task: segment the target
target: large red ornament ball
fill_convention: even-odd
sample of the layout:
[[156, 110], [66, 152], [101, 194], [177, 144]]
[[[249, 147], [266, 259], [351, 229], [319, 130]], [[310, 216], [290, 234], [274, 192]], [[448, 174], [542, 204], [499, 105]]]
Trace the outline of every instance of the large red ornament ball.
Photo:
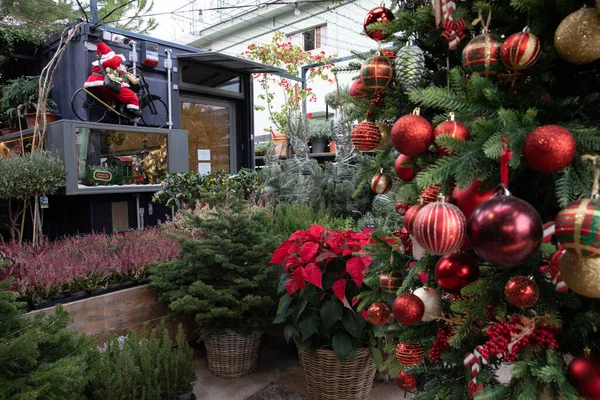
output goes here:
[[412, 325], [420, 322], [424, 314], [425, 309], [423, 301], [418, 297], [411, 293], [404, 293], [397, 297], [392, 304], [392, 311], [396, 320], [405, 325]]
[[391, 189], [392, 185], [392, 179], [387, 174], [383, 173], [379, 173], [372, 178], [370, 184], [371, 189], [377, 194], [385, 194]]
[[394, 16], [391, 10], [387, 8], [383, 7], [377, 7], [370, 10], [365, 17], [363, 26], [366, 34], [372, 39], [377, 41], [381, 41], [387, 38], [390, 34], [384, 34], [380, 29], [374, 30], [368, 30], [367, 28], [370, 24], [377, 23], [386, 23], [390, 22], [394, 20]]
[[414, 179], [416, 175], [416, 172], [414, 166], [411, 162], [411, 158], [402, 154], [397, 157], [395, 164], [396, 175], [401, 179], [406, 182], [408, 182]]
[[358, 79], [354, 81], [350, 87], [349, 91], [349, 95], [352, 97], [366, 97], [368, 94], [367, 88], [363, 84], [360, 79]]
[[494, 193], [494, 190], [484, 191], [480, 191], [481, 181], [474, 179], [470, 185], [463, 189], [455, 187], [452, 193], [452, 201], [464, 214], [466, 219], [469, 220], [474, 210], [481, 204], [491, 198]]
[[370, 151], [375, 149], [379, 143], [381, 138], [381, 134], [378, 127], [373, 123], [368, 121], [364, 121], [357, 124], [353, 129], [351, 136], [351, 140], [356, 149], [360, 151]]
[[416, 378], [412, 375], [407, 374], [403, 369], [395, 380], [395, 384], [399, 389], [407, 391], [411, 391], [415, 390], [417, 386], [417, 382]]
[[475, 209], [467, 225], [467, 230], [470, 243], [474, 251], [483, 259], [501, 267], [515, 267], [522, 264], [538, 250], [541, 244], [543, 235], [543, 227], [541, 219], [537, 211], [528, 203], [507, 193], [498, 195], [483, 203]]
[[422, 345], [418, 342], [401, 342], [397, 345], [396, 352], [396, 357], [400, 365], [407, 367], [410, 366], [419, 365], [424, 362], [424, 350]]
[[417, 215], [414, 222], [414, 238], [418, 243], [427, 252], [438, 255], [442, 255], [454, 252], [460, 249], [463, 243], [466, 232], [466, 221], [464, 215], [459, 208], [452, 204], [443, 202], [434, 202], [426, 205]]
[[423, 204], [417, 204], [419, 205], [414, 205], [409, 208], [406, 212], [404, 218], [404, 225], [407, 230], [409, 234], [413, 234], [414, 224], [415, 219], [418, 213], [425, 205]]
[[369, 307], [367, 311], [367, 319], [372, 323], [376, 325], [383, 325], [387, 323], [390, 317], [391, 313], [389, 307], [385, 303], [381, 302], [376, 302]]
[[567, 378], [570, 384], [575, 388], [579, 395], [587, 399], [600, 399], [600, 359], [593, 357], [584, 357], [580, 356], [572, 360], [567, 370]]
[[501, 44], [497, 36], [488, 33], [484, 33], [473, 38], [464, 48], [462, 54], [462, 61], [463, 67], [466, 73], [478, 73], [482, 76], [487, 77], [495, 77], [501, 68], [500, 51]]
[[385, 293], [393, 293], [395, 294], [402, 285], [404, 278], [401, 273], [392, 273], [390, 274], [386, 274], [380, 275], [379, 281], [381, 289]]
[[461, 289], [479, 278], [479, 269], [475, 260], [470, 256], [466, 254], [456, 253], [452, 253], [444, 256], [439, 259], [435, 267], [434, 274], [437, 284], [445, 291], [454, 294], [460, 294]]
[[437, 144], [436, 140], [438, 136], [443, 135], [447, 135], [453, 137], [462, 141], [467, 141], [469, 138], [469, 132], [466, 126], [460, 122], [452, 119], [447, 121], [443, 122], [436, 127], [433, 133], [434, 137], [434, 142], [435, 146], [441, 155], [446, 156], [452, 154], [444, 148]]
[[572, 250], [580, 257], [595, 257], [600, 256], [600, 201], [590, 198], [578, 200], [565, 208], [557, 215], [555, 227], [557, 241], [562, 244], [565, 249]]
[[572, 162], [576, 154], [576, 142], [572, 134], [566, 129], [557, 125], [545, 125], [537, 128], [528, 135], [524, 142], [523, 149], [523, 153], [526, 163], [533, 169], [542, 173], [553, 173], [561, 171]]
[[516, 71], [528, 69], [536, 63], [541, 53], [541, 44], [538, 38], [526, 28], [523, 32], [515, 33], [508, 37], [503, 44], [500, 51], [500, 57], [505, 66], [510, 70]]
[[433, 129], [430, 123], [425, 118], [418, 115], [411, 114], [399, 118], [394, 124], [392, 128], [392, 143], [397, 150], [402, 154], [409, 156], [417, 156], [425, 152], [429, 147], [433, 140]]
[[527, 308], [533, 306], [539, 298], [539, 290], [534, 280], [526, 276], [517, 276], [510, 279], [505, 286], [504, 292], [507, 300], [511, 305], [521, 308]]
[[361, 67], [360, 75], [360, 79], [366, 89], [371, 91], [380, 92], [386, 89], [392, 81], [394, 76], [393, 64], [386, 56], [374, 55]]

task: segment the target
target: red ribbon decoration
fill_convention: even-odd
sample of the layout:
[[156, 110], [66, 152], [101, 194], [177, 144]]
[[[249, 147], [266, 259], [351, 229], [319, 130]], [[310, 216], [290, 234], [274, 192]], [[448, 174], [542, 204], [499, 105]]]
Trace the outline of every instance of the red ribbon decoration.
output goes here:
[[509, 150], [508, 144], [508, 140], [506, 136], [503, 136], [502, 139], [504, 143], [503, 151], [500, 157], [501, 178], [501, 182], [504, 186], [508, 186], [509, 169], [508, 164], [512, 157], [513, 152]]
[[448, 41], [450, 50], [456, 50], [461, 41], [467, 37], [465, 32], [467, 29], [467, 25], [463, 18], [457, 21], [453, 21], [452, 19], [447, 19], [443, 26], [444, 32], [440, 35]]

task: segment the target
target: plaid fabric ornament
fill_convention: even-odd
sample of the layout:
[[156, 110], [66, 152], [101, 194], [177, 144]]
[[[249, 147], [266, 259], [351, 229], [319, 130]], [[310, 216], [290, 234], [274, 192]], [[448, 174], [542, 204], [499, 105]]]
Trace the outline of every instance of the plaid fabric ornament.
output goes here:
[[387, 57], [380, 55], [375, 55], [361, 67], [360, 76], [361, 81], [366, 88], [371, 91], [383, 91], [389, 86], [392, 81], [394, 72], [393, 71], [393, 65]]

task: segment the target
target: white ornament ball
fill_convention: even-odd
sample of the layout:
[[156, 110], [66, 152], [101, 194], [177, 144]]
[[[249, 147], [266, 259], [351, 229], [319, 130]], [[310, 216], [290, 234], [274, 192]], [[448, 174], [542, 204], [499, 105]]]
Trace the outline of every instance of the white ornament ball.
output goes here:
[[423, 256], [425, 252], [425, 249], [415, 240], [413, 235], [409, 235], [412, 241], [413, 246], [412, 251], [413, 258], [416, 260], [420, 260]]
[[442, 312], [442, 301], [441, 296], [436, 290], [431, 288], [421, 287], [413, 292], [414, 295], [420, 298], [423, 302], [425, 306], [425, 311], [422, 320], [426, 322], [431, 321], [441, 316]]

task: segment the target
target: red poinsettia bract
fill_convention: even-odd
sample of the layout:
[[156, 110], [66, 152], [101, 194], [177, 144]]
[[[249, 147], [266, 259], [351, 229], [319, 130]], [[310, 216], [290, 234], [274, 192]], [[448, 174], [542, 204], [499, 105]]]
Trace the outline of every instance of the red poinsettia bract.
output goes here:
[[308, 282], [318, 288], [323, 290], [322, 279], [329, 263], [335, 259], [345, 260], [345, 268], [338, 275], [339, 279], [333, 283], [332, 289], [336, 296], [346, 307], [351, 307], [345, 293], [348, 279], [352, 280], [360, 288], [372, 259], [363, 251], [366, 245], [372, 243], [371, 236], [371, 229], [365, 229], [361, 232], [329, 230], [325, 227], [314, 224], [311, 228], [295, 232], [275, 250], [270, 262], [282, 265], [288, 276], [285, 286], [289, 296], [299, 290], [304, 291]]

